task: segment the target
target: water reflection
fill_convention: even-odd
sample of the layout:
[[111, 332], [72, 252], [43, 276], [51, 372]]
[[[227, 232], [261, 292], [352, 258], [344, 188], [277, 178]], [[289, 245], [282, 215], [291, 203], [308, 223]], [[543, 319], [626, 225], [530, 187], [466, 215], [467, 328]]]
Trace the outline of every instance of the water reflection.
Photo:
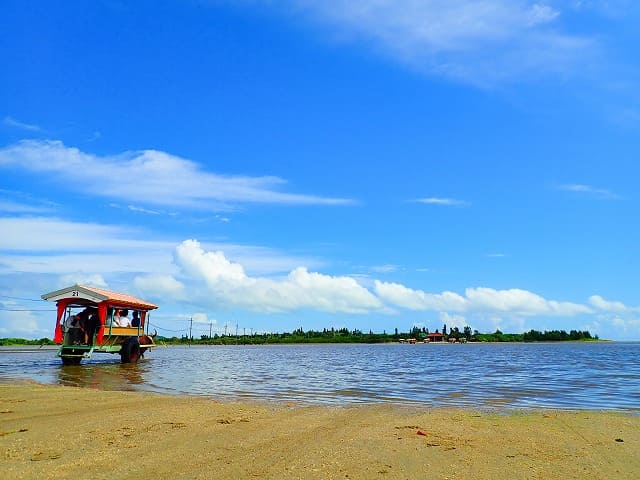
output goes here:
[[125, 391], [140, 390], [136, 387], [144, 384], [144, 374], [147, 370], [148, 366], [143, 362], [136, 364], [130, 364], [112, 363], [104, 364], [92, 363], [77, 365], [60, 365], [56, 371], [58, 379], [56, 383], [61, 385], [106, 390]]

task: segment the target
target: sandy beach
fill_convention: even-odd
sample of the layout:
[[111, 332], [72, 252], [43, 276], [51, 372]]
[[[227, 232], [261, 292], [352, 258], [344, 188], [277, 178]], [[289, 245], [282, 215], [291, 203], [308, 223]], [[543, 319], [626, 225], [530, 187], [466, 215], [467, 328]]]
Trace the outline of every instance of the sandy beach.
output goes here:
[[635, 479], [640, 477], [640, 416], [608, 412], [576, 411], [491, 412], [462, 409], [419, 409], [388, 405], [365, 406], [348, 408], [246, 403], [221, 403], [205, 398], [172, 396], [134, 392], [118, 392], [24, 383], [0, 384], [0, 470], [4, 479], [60, 478], [251, 479], [563, 479]]

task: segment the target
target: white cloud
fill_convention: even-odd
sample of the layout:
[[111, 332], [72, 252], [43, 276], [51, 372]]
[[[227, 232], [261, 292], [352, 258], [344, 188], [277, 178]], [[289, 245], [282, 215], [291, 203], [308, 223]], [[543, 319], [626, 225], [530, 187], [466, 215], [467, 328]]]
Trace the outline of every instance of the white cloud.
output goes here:
[[55, 205], [55, 203], [33, 198], [31, 194], [20, 191], [1, 189], [0, 187], [0, 212], [12, 214], [20, 213], [21, 214], [41, 214], [51, 212]]
[[44, 213], [50, 211], [51, 207], [37, 206], [17, 202], [9, 200], [0, 200], [0, 212], [11, 213], [18, 213], [29, 214]]
[[534, 316], [538, 315], [553, 316], [572, 316], [580, 314], [592, 313], [591, 309], [583, 305], [567, 302], [560, 302], [552, 300], [547, 300], [536, 294], [520, 289], [498, 290], [487, 288], [466, 288], [464, 296], [448, 291], [438, 294], [429, 293], [419, 290], [414, 290], [399, 284], [375, 281], [375, 292], [382, 300], [398, 307], [414, 310], [428, 310], [442, 312], [458, 312], [481, 313], [503, 314], [515, 316]]
[[352, 38], [368, 44], [396, 60], [423, 71], [453, 77], [475, 84], [488, 84], [508, 78], [541, 73], [565, 73], [580, 65], [581, 61], [593, 55], [596, 46], [593, 40], [570, 33], [562, 33], [562, 25], [557, 21], [562, 12], [547, 4], [523, 0], [289, 0], [302, 15], [330, 28], [338, 33], [341, 39]]
[[391, 273], [395, 272], [399, 270], [399, 266], [394, 264], [386, 264], [382, 265], [374, 266], [370, 267], [370, 270], [377, 273]]
[[527, 25], [532, 26], [542, 24], [550, 23], [554, 21], [560, 14], [560, 12], [547, 5], [535, 4], [530, 7], [528, 14], [528, 18]]
[[160, 215], [163, 213], [162, 212], [155, 210], [146, 209], [142, 207], [138, 207], [133, 205], [128, 205], [127, 207], [129, 211], [144, 213], [154, 215]]
[[414, 290], [398, 283], [381, 282], [376, 280], [374, 289], [377, 295], [384, 301], [402, 308], [413, 310], [422, 310], [462, 312], [466, 310], [467, 302], [465, 298], [456, 293], [447, 291], [440, 294], [435, 294], [427, 293], [421, 290]]
[[587, 306], [568, 302], [560, 302], [552, 300], [547, 300], [540, 296], [528, 291], [519, 289], [499, 290], [488, 288], [467, 288], [465, 293], [470, 305], [473, 310], [496, 312], [505, 312], [525, 316], [545, 315], [554, 316], [571, 316], [592, 312]]
[[5, 116], [2, 122], [6, 125], [28, 131], [35, 132], [39, 132], [43, 130], [37, 125], [30, 124], [16, 120], [9, 116]]
[[416, 199], [415, 202], [434, 205], [451, 206], [468, 206], [469, 202], [457, 199], [451, 198], [431, 197], [427, 197], [429, 198], [424, 198]]
[[461, 332], [464, 328], [464, 327], [469, 325], [465, 317], [461, 315], [457, 314], [450, 314], [446, 312], [441, 312], [439, 315], [440, 322], [448, 326], [449, 330], [454, 327], [458, 327]]
[[230, 258], [234, 258], [237, 262], [241, 263], [249, 275], [266, 275], [271, 276], [275, 274], [286, 274], [301, 265], [305, 265], [309, 268], [319, 269], [326, 266], [326, 261], [309, 256], [289, 254], [273, 249], [265, 247], [224, 243], [200, 242], [202, 248], [206, 250], [217, 251], [222, 251]]
[[[1, 302], [0, 305], [8, 310], [0, 310], [0, 337], [12, 337], [35, 338], [47, 337], [51, 338], [52, 335], [51, 328], [43, 328], [34, 314], [29, 311], [21, 311], [20, 305], [14, 305]], [[49, 316], [55, 318], [55, 306], [51, 306]]]
[[185, 288], [184, 284], [177, 280], [173, 276], [166, 274], [162, 274], [158, 275], [144, 275], [136, 276], [133, 283], [135, 288], [139, 291], [145, 292], [152, 298], [164, 298], [181, 299], [185, 298]]
[[195, 313], [189, 318], [196, 324], [211, 324], [211, 323], [215, 324], [217, 323], [214, 319], [209, 319], [207, 314], [203, 312], [197, 312], [199, 313]]
[[581, 329], [590, 331], [592, 333], [597, 333], [600, 338], [614, 340], [635, 340], [640, 339], [640, 318], [630, 312], [613, 313], [607, 312], [601, 313], [592, 318], [588, 324], [582, 326]]
[[[558, 318], [588, 315], [604, 326], [619, 327], [620, 338], [638, 338], [637, 313], [640, 309], [594, 295], [589, 298], [589, 305], [551, 300], [523, 289], [468, 288], [461, 293], [449, 291], [430, 293], [400, 284], [359, 278], [322, 274], [309, 269], [308, 265], [315, 262], [317, 269], [323, 262], [283, 254], [267, 248], [226, 244], [202, 244], [191, 239], [178, 244], [169, 240], [157, 241], [146, 231], [137, 232], [145, 241], [132, 240], [120, 226], [77, 223], [45, 218], [0, 218], [0, 230], [7, 233], [0, 237], [0, 275], [4, 282], [17, 278], [34, 286], [34, 298], [38, 298], [43, 288], [52, 289], [79, 282], [112, 288], [116, 285], [167, 306], [177, 303], [197, 312], [209, 309], [239, 309], [254, 312], [293, 312], [305, 309], [338, 314], [388, 314], [403, 310], [436, 312], [451, 325], [462, 325], [463, 320], [482, 331], [488, 328], [525, 328], [525, 319], [553, 317]], [[541, 329], [540, 321], [527, 320], [527, 328]], [[613, 336], [601, 330], [596, 332], [606, 339]], [[6, 317], [2, 326], [8, 332], [9, 321]], [[94, 246], [82, 247], [87, 241]]]
[[[76, 222], [44, 217], [20, 218], [0, 218], [0, 253], [0, 274], [19, 272], [33, 274], [55, 274], [66, 275], [72, 272], [75, 277], [99, 273], [103, 276], [124, 273], [171, 275], [176, 273], [176, 268], [172, 261], [175, 247], [178, 242], [167, 238], [155, 239], [152, 232], [121, 225], [110, 225]], [[205, 243], [203, 247], [214, 250], [223, 250], [241, 262], [247, 270], [253, 274], [271, 275], [290, 271], [301, 264], [316, 268], [323, 266], [323, 262], [310, 257], [287, 255], [279, 251], [265, 247], [227, 243]]]
[[588, 185], [580, 184], [567, 184], [556, 187], [560, 190], [584, 194], [604, 199], [620, 199], [620, 196], [605, 189], [597, 188]]
[[204, 291], [200, 293], [200, 298], [207, 298], [209, 302], [217, 304], [221, 303], [254, 311], [271, 312], [285, 312], [303, 309], [311, 309], [334, 313], [344, 313], [361, 314], [380, 309], [384, 306], [371, 292], [359, 284], [354, 278], [345, 276], [332, 276], [309, 271], [304, 267], [297, 267], [285, 277], [278, 279], [248, 276], [242, 265], [228, 260], [222, 251], [205, 251], [198, 241], [186, 240], [176, 247], [175, 260], [182, 273], [191, 284], [195, 283], [194, 292], [198, 286], [204, 284]]
[[114, 252], [97, 251], [78, 254], [58, 254], [36, 255], [25, 254], [3, 255], [0, 264], [0, 274], [9, 274], [17, 272], [31, 274], [49, 274], [70, 275], [70, 278], [80, 278], [99, 274], [105, 276], [113, 276], [113, 274], [124, 274], [145, 272], [158, 274], [172, 272], [170, 248], [165, 251], [159, 249], [146, 251], [137, 249]]
[[640, 307], [630, 307], [621, 302], [617, 301], [609, 301], [598, 295], [594, 295], [589, 298], [589, 303], [594, 307], [600, 310], [608, 312], [617, 313], [624, 313], [629, 312], [640, 311]]
[[[9, 167], [25, 169], [44, 175], [51, 181], [64, 182], [65, 188], [74, 188], [83, 193], [121, 200], [157, 205], [206, 210], [229, 210], [236, 203], [261, 203], [303, 205], [341, 205], [352, 204], [353, 200], [286, 193], [278, 191], [286, 182], [280, 178], [271, 176], [255, 177], [223, 175], [205, 171], [199, 163], [156, 150], [145, 150], [102, 157], [83, 152], [76, 148], [66, 147], [61, 141], [46, 141], [26, 140], [0, 150], [0, 167]], [[107, 178], [112, 178], [116, 171], [118, 181], [104, 182]]]
[[108, 285], [101, 274], [93, 274], [77, 273], [75, 274], [70, 274], [64, 275], [59, 278], [59, 287], [63, 288], [73, 284], [87, 285], [104, 288], [108, 287]]
[[96, 286], [105, 286], [104, 275], [131, 272], [171, 273], [174, 269], [171, 265], [171, 253], [175, 242], [148, 240], [142, 229], [124, 226], [74, 222], [44, 217], [29, 217], [27, 218], [0, 218], [0, 249], [2, 257], [0, 264], [0, 273], [9, 274], [16, 272], [35, 274], [59, 274], [72, 283], [84, 279], [92, 280]]
[[143, 237], [142, 230], [136, 227], [73, 222], [50, 217], [7, 217], [0, 219], [0, 231], [4, 232], [0, 237], [0, 250], [19, 251], [74, 251], [92, 251], [104, 249], [120, 250], [134, 248], [144, 249], [157, 243], [137, 239]]

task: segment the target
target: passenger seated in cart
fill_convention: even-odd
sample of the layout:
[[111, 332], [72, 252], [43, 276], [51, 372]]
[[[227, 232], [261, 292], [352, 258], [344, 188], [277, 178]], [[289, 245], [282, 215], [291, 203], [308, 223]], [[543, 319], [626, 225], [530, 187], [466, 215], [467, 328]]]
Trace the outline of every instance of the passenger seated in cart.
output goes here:
[[133, 312], [133, 317], [131, 322], [131, 326], [134, 327], [139, 327], [140, 325], [139, 311], [135, 310]]
[[128, 310], [124, 309], [121, 309], [116, 311], [116, 316], [115, 314], [113, 324], [114, 326], [125, 327], [130, 327], [131, 325], [130, 321], [128, 317]]

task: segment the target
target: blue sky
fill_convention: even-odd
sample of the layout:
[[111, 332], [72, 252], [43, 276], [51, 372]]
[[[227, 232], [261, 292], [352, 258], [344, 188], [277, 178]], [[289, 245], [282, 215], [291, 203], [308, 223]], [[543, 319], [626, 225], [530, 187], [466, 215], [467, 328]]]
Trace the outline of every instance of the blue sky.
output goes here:
[[197, 334], [226, 330], [279, 331], [348, 327], [379, 332], [423, 326], [435, 331], [444, 325], [513, 332], [535, 329], [587, 329], [601, 337], [622, 340], [640, 339], [638, 188], [640, 123], [639, 5], [631, 1], [413, 0], [380, 1], [310, 0], [22, 2], [8, 0], [0, 5], [0, 233], [0, 336], [51, 337], [54, 321], [51, 305], [38, 301], [41, 294], [79, 282], [134, 294], [161, 305], [151, 320], [162, 335], [186, 333], [191, 317]]

